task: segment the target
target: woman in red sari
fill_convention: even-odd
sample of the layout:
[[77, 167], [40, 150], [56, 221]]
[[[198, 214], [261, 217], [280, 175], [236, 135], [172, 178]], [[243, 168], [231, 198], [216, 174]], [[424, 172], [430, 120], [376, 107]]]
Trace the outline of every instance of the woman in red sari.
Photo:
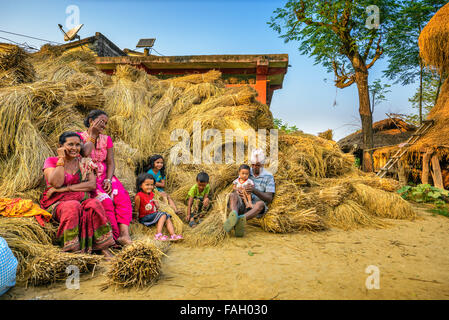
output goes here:
[[89, 169], [89, 165], [80, 158], [81, 140], [76, 132], [64, 132], [59, 139], [60, 146], [57, 152], [58, 157], [51, 157], [46, 159], [43, 170], [47, 186], [41, 201], [41, 207], [50, 212], [59, 225], [57, 233], [57, 239], [64, 251], [90, 253], [98, 250], [108, 258], [112, 256], [108, 248], [115, 244], [112, 234], [112, 230], [101, 203], [96, 199], [91, 199], [88, 193], [96, 189], [96, 175]]

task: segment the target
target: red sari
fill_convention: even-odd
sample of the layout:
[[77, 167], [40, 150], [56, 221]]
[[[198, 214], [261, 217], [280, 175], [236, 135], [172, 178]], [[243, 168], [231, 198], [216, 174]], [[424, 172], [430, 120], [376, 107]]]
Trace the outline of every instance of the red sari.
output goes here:
[[[53, 193], [49, 199], [46, 194], [51, 187], [47, 181], [47, 186], [40, 203], [42, 208], [52, 213], [53, 218], [59, 223], [57, 234], [57, 241], [62, 247], [64, 251], [90, 253], [94, 250], [100, 250], [105, 249], [115, 244], [112, 234], [111, 226], [107, 218], [103, 207], [97, 199], [90, 199], [88, 192], [75, 192]], [[66, 172], [64, 182], [64, 186], [77, 184], [82, 181], [80, 169], [76, 174], [72, 175]], [[58, 157], [51, 157], [46, 159], [43, 169], [56, 167]]]

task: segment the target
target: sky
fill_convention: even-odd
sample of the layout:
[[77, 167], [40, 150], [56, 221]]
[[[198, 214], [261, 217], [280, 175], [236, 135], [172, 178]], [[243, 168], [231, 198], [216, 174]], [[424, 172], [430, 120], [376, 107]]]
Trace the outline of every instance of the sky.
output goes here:
[[[283, 7], [286, 1], [270, 0], [135, 0], [131, 1], [117, 0], [72, 0], [8, 1], [0, 0], [0, 43], [5, 38], [39, 48], [44, 42], [9, 34], [1, 31], [12, 32], [63, 43], [63, 35], [57, 25], [59, 23], [66, 27], [73, 23], [73, 12], [66, 12], [69, 6], [74, 5], [79, 8], [79, 23], [85, 24], [79, 33], [82, 39], [100, 32], [122, 49], [127, 48], [134, 50], [139, 38], [156, 38], [154, 49], [164, 56], [181, 55], [234, 54], [288, 54], [290, 67], [284, 79], [283, 88], [274, 92], [270, 108], [275, 118], [281, 119], [290, 126], [296, 125], [301, 131], [315, 134], [332, 128], [336, 141], [357, 130], [361, 127], [358, 111], [358, 96], [355, 84], [349, 88], [338, 89], [334, 86], [333, 75], [326, 72], [325, 68], [320, 65], [314, 65], [314, 58], [299, 54], [298, 43], [292, 42], [286, 43], [267, 24], [276, 8]], [[373, 116], [375, 122], [387, 117], [384, 113], [409, 113], [414, 112], [408, 99], [415, 93], [417, 84], [407, 86], [395, 85], [386, 80], [392, 85], [386, 101], [376, 106]], [[383, 59], [378, 61], [370, 71], [370, 82], [382, 77], [382, 71], [387, 67], [387, 61]]]

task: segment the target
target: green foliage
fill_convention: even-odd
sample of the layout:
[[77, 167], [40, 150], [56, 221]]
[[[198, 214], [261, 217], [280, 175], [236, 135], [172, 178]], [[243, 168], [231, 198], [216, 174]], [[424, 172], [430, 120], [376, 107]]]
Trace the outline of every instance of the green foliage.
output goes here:
[[[423, 118], [425, 119], [430, 111], [436, 103], [437, 97], [441, 84], [439, 75], [430, 73], [425, 71], [423, 79], [423, 91], [422, 96], [423, 110]], [[407, 122], [417, 125], [419, 125], [419, 116], [418, 114], [420, 98], [420, 91], [418, 87], [413, 97], [408, 100], [411, 102], [414, 109], [417, 109], [416, 114], [415, 112], [407, 116]]]
[[357, 168], [361, 168], [361, 159], [359, 157], [355, 157], [354, 167], [355, 166]]
[[[333, 62], [337, 63], [342, 70], [346, 67], [345, 73], [355, 73], [349, 58], [358, 52], [366, 60], [371, 60], [376, 55], [377, 43], [381, 44], [383, 37], [378, 40], [380, 34], [386, 33], [392, 24], [393, 18], [399, 7], [396, 0], [355, 0], [351, 1], [343, 0], [326, 1], [306, 0], [301, 1], [295, 0], [289, 0], [283, 8], [276, 9], [268, 24], [271, 28], [279, 33], [285, 42], [294, 41], [299, 41], [299, 51], [304, 54], [315, 58], [315, 64], [320, 64], [327, 68], [329, 72], [333, 72]], [[365, 11], [371, 5], [379, 6], [380, 16], [380, 29], [370, 29], [365, 26], [370, 14]]]
[[374, 112], [374, 107], [382, 102], [387, 101], [386, 96], [387, 92], [388, 93], [392, 91], [387, 89], [391, 87], [391, 85], [387, 84], [382, 84], [381, 80], [380, 79], [376, 79], [370, 86], [369, 84], [369, 89], [372, 103], [371, 104], [372, 112]]
[[428, 184], [421, 184], [414, 187], [410, 186], [405, 186], [397, 191], [404, 199], [413, 201], [421, 203], [426, 203], [443, 204], [449, 200], [449, 191], [443, 189], [437, 188]]
[[387, 77], [392, 80], [396, 80], [395, 83], [400, 83], [406, 85], [413, 83], [419, 78], [421, 71], [421, 62], [419, 54], [418, 38], [423, 28], [431, 18], [448, 1], [444, 0], [407, 0], [400, 2], [400, 9], [392, 15], [393, 23], [391, 28], [388, 34], [384, 49], [388, 57], [388, 68], [384, 72]]
[[295, 126], [297, 125], [290, 126], [286, 123], [283, 122], [283, 120], [276, 118], [275, 117], [273, 121], [274, 123], [274, 128], [284, 132], [288, 134], [289, 133], [291, 133], [299, 131], [299, 129]]
[[420, 203], [432, 203], [435, 207], [429, 210], [429, 212], [449, 217], [449, 191], [437, 188], [432, 186], [428, 184], [421, 184], [414, 187], [410, 186], [405, 186], [397, 191], [404, 199], [414, 201]]

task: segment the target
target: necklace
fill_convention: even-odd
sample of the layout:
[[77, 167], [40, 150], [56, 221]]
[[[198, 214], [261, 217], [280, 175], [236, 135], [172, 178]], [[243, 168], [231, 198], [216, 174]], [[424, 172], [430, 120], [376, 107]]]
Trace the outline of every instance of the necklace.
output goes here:
[[75, 158], [69, 162], [66, 162], [64, 166], [66, 172], [72, 175], [73, 175], [77, 172], [79, 168], [78, 160], [79, 159]]

